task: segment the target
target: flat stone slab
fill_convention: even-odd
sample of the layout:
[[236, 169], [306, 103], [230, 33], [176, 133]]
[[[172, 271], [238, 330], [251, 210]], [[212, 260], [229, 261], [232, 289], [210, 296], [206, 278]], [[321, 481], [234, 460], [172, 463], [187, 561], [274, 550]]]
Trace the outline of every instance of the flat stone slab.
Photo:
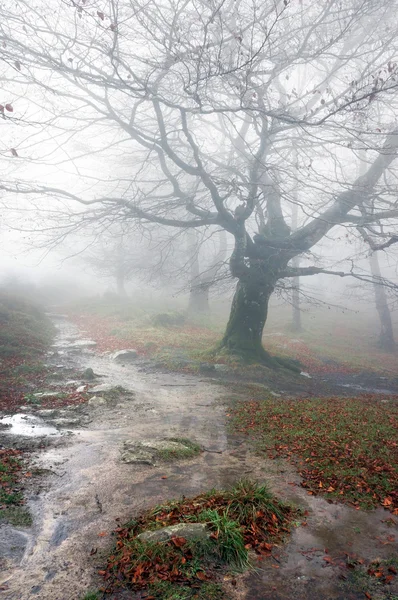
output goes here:
[[157, 461], [161, 459], [161, 452], [168, 451], [173, 452], [183, 451], [188, 449], [188, 446], [184, 445], [183, 443], [165, 439], [148, 439], [142, 441], [128, 440], [124, 442], [121, 457], [122, 462], [130, 464], [146, 464], [155, 465]]
[[162, 542], [170, 540], [173, 537], [182, 537], [189, 540], [198, 539], [202, 539], [202, 540], [210, 538], [211, 533], [205, 524], [199, 523], [181, 523], [152, 531], [146, 531], [138, 535], [137, 538], [146, 542]]
[[90, 398], [88, 402], [88, 405], [92, 406], [96, 406], [107, 405], [107, 401], [105, 398], [98, 396], [94, 396]]
[[116, 362], [131, 362], [135, 360], [138, 356], [138, 354], [137, 350], [133, 349], [125, 349], [123, 350], [117, 351], [111, 354], [110, 356], [111, 360], [112, 360]]

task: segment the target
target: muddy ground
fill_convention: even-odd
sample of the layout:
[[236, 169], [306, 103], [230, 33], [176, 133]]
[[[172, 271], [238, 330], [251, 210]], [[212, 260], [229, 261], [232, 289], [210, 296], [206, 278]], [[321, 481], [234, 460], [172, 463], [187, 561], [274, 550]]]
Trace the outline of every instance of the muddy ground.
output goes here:
[[[74, 343], [85, 335], [63, 318], [55, 318], [59, 336], [47, 360], [57, 374], [56, 384], [60, 390], [72, 373], [91, 367], [99, 377], [87, 386], [87, 399], [104, 394], [103, 388], [95, 393], [96, 386], [121, 386], [125, 389], [103, 403], [88, 403], [51, 413], [40, 413], [40, 407], [28, 406], [8, 427], [0, 429], [0, 444], [31, 450], [31, 470], [40, 469], [44, 474], [32, 480], [26, 488], [27, 504], [33, 516], [33, 527], [27, 528], [0, 524], [0, 595], [7, 600], [80, 600], [88, 589], [99, 589], [101, 582], [97, 573], [113, 543], [109, 533], [117, 526], [116, 519], [126, 520], [144, 508], [174, 497], [194, 495], [209, 488], [227, 486], [243, 475], [267, 481], [278, 496], [294, 501], [308, 511], [307, 524], [296, 528], [289, 542], [274, 553], [274, 558], [259, 562], [257, 571], [225, 583], [231, 599], [314, 600], [365, 598], [364, 592], [355, 590], [347, 579], [346, 554], [358, 556], [366, 561], [397, 556], [394, 525], [389, 513], [381, 509], [370, 512], [359, 511], [307, 495], [293, 469], [281, 461], [271, 461], [254, 456], [243, 440], [228, 433], [225, 420], [225, 401], [232, 396], [237, 397], [244, 392], [220, 379], [159, 372], [149, 364], [141, 361], [123, 366], [112, 361], [109, 356], [96, 354], [95, 348]], [[119, 460], [123, 442], [165, 436], [189, 437], [205, 448], [199, 457], [172, 464], [145, 465], [125, 464]], [[306, 394], [333, 393], [345, 394], [359, 388], [384, 393], [398, 391], [396, 382], [374, 376], [334, 375], [302, 382]], [[141, 597], [128, 592], [120, 597], [133, 599]], [[273, 391], [278, 394], [283, 391], [275, 385]], [[392, 584], [391, 597], [398, 592]], [[76, 380], [76, 388], [86, 382]]]

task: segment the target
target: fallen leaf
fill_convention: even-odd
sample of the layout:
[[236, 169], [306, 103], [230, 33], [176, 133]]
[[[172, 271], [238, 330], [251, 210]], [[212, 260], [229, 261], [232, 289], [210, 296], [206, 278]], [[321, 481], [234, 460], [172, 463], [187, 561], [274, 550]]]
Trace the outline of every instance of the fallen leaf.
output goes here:
[[186, 538], [182, 537], [172, 537], [171, 540], [174, 545], [179, 548], [185, 545], [187, 541]]
[[107, 532], [103, 531], [98, 533], [98, 537], [103, 537], [107, 536]]

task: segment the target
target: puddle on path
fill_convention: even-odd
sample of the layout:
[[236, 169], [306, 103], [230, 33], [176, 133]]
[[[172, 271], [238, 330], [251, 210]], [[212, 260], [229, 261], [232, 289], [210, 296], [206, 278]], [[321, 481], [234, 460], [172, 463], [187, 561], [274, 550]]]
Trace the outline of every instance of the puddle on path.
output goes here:
[[[33, 437], [48, 436], [57, 436], [61, 434], [56, 427], [49, 425], [41, 418], [34, 415], [23, 413], [18, 413], [11, 416], [7, 416], [0, 418], [0, 424], [2, 433], [6, 433], [12, 435]], [[1, 427], [3, 424], [7, 427]]]

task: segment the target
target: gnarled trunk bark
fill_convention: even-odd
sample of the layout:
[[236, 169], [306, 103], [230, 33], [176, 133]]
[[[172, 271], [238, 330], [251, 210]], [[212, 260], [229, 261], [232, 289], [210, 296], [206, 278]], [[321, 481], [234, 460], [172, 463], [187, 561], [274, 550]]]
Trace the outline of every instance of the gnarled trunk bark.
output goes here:
[[268, 312], [268, 305], [270, 297], [274, 289], [274, 282], [267, 285], [263, 285], [255, 281], [247, 282], [239, 281], [236, 289], [231, 308], [230, 316], [221, 346], [231, 352], [245, 356], [248, 358], [264, 358], [266, 354], [262, 345], [262, 335]]

